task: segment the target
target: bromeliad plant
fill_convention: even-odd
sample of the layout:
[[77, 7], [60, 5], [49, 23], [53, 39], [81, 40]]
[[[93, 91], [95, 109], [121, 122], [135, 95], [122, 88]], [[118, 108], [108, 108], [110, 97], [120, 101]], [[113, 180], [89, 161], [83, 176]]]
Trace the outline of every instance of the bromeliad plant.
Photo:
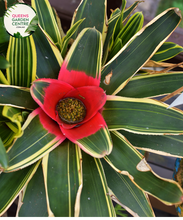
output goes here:
[[[116, 216], [112, 200], [119, 204], [134, 216], [155, 216], [147, 195], [152, 195], [168, 205], [181, 203], [183, 191], [175, 181], [161, 178], [154, 173], [138, 149], [165, 155], [170, 155], [176, 157], [183, 157], [183, 151], [181, 146], [183, 130], [183, 112], [175, 108], [166, 109], [169, 105], [151, 98], [171, 93], [182, 86], [183, 72], [167, 72], [167, 68], [160, 72], [153, 72], [145, 68], [153, 65], [162, 67], [167, 66], [169, 71], [172, 64], [163, 62], [181, 52], [183, 48], [173, 43], [165, 42], [181, 21], [179, 9], [175, 8], [168, 9], [153, 19], [150, 23], [143, 27], [143, 13], [136, 13], [129, 17], [140, 1], [135, 2], [131, 7], [125, 9], [126, 1], [122, 1], [122, 9], [115, 9], [108, 20], [106, 14], [106, 0], [83, 0], [74, 14], [70, 29], [65, 35], [62, 30], [60, 21], [56, 13], [47, 0], [38, 1], [32, 0], [32, 7], [36, 10], [39, 22], [38, 28], [31, 36], [24, 38], [15, 38], [7, 35], [3, 27], [3, 21], [1, 16], [0, 48], [2, 56], [0, 58], [0, 106], [1, 117], [0, 126], [0, 162], [1, 166], [0, 185], [0, 211], [1, 215], [7, 210], [19, 194], [18, 216]], [[2, 6], [1, 15], [6, 10]], [[4, 6], [4, 1], [0, 0], [0, 4]], [[8, 7], [13, 1], [8, 0]]]

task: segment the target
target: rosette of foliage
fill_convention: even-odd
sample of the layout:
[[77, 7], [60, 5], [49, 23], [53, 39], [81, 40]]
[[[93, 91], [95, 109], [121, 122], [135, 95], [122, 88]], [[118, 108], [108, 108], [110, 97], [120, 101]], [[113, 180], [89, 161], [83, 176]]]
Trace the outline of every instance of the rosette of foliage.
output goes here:
[[[165, 41], [180, 23], [181, 17], [178, 8], [169, 8], [143, 27], [143, 14], [138, 12], [131, 16], [133, 11], [141, 1], [137, 2], [125, 9], [126, 1], [122, 1], [122, 8], [114, 10], [108, 20], [106, 14], [107, 0], [82, 0], [74, 14], [70, 29], [64, 34], [60, 21], [55, 11], [47, 0], [38, 1], [32, 0], [32, 7], [36, 10], [38, 18], [38, 26], [36, 30], [31, 36], [24, 38], [15, 38], [8, 35], [4, 29], [2, 16], [0, 22], [0, 49], [2, 55], [0, 61], [0, 127], [0, 162], [1, 166], [0, 183], [0, 211], [1, 215], [8, 209], [15, 199], [19, 196], [17, 216], [116, 216], [113, 200], [134, 216], [155, 216], [147, 195], [152, 195], [168, 205], [181, 203], [182, 189], [175, 181], [161, 178], [154, 173], [138, 149], [165, 155], [171, 155], [175, 157], [183, 157], [183, 151], [181, 147], [183, 128], [183, 112], [175, 108], [167, 109], [168, 105], [152, 98], [169, 94], [182, 86], [183, 72], [152, 72], [145, 67], [153, 66], [172, 66], [164, 61], [183, 51], [181, 46]], [[81, 120], [79, 117], [84, 105], [85, 112]], [[63, 121], [73, 116], [71, 123]], [[7, 7], [1, 7], [2, 15]], [[70, 102], [69, 106], [65, 107], [66, 100]], [[11, 5], [12, 1], [6, 1]]]

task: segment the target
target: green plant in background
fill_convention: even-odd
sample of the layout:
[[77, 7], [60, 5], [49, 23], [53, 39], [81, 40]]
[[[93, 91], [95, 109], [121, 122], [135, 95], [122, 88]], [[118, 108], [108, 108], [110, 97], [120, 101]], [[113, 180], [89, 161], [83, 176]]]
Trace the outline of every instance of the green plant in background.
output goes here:
[[[163, 11], [168, 8], [172, 7], [176, 7], [180, 9], [182, 15], [183, 17], [183, 5], [182, 0], [165, 0], [167, 1], [161, 0], [159, 3], [158, 9], [157, 10], [157, 14], [161, 13]], [[181, 21], [179, 27], [183, 28], [183, 21]]]
[[128, 217], [128, 215], [124, 213], [126, 210], [122, 208], [119, 204], [116, 204], [115, 207], [115, 211], [117, 216], [126, 217]]
[[[82, 1], [75, 13], [69, 31], [64, 35], [58, 16], [47, 0], [38, 1], [32, 0], [31, 4], [37, 13], [39, 24], [37, 29], [31, 36], [24, 38], [15, 38], [8, 36], [3, 26], [2, 16], [0, 22], [0, 50], [2, 55], [0, 61], [0, 111], [1, 115], [0, 126], [0, 162], [1, 166], [0, 185], [0, 211], [1, 215], [8, 209], [18, 195], [19, 197], [17, 216], [117, 216], [112, 201], [113, 200], [134, 216], [155, 216], [148, 198], [150, 194], [168, 205], [180, 204], [183, 192], [181, 188], [175, 181], [161, 178], [154, 173], [138, 149], [176, 157], [183, 157], [183, 151], [180, 145], [183, 135], [183, 112], [175, 108], [167, 109], [168, 105], [152, 98], [171, 93], [182, 86], [183, 72], [156, 72], [152, 73], [147, 67], [154, 66], [167, 66], [170, 70], [171, 64], [161, 62], [183, 51], [182, 47], [173, 43], [165, 41], [178, 25], [181, 19], [180, 11], [176, 8], [168, 9], [154, 19], [143, 28], [143, 13], [137, 13], [128, 18], [141, 1], [136, 2], [125, 10], [126, 1], [122, 1], [122, 9], [115, 9], [108, 20], [106, 16], [106, 0], [97, 1], [93, 0], [86, 0]], [[59, 112], [57, 105], [60, 99], [69, 98], [76, 98], [83, 102], [86, 108], [86, 117], [79, 122], [71, 124], [66, 123], [58, 116]], [[5, 7], [1, 7], [0, 15], [4, 13]], [[7, 1], [9, 5], [13, 1]], [[1, 0], [0, 5], [5, 3]]]

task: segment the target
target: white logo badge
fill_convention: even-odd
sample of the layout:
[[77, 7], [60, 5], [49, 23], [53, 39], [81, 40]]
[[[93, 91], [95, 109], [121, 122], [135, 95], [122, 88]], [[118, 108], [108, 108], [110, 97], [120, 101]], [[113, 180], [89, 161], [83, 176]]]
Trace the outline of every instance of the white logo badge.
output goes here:
[[4, 16], [4, 25], [6, 29], [9, 34], [15, 37], [26, 37], [30, 35], [36, 30], [38, 22], [38, 19], [36, 13], [32, 7], [26, 4], [18, 3], [8, 8]]

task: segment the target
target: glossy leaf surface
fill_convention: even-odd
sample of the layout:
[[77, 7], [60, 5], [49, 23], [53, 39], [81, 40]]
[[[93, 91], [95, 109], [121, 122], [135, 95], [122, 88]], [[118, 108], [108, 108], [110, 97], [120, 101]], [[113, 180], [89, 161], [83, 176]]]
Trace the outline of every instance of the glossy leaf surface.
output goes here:
[[[10, 145], [15, 137], [16, 133], [10, 128], [11, 124], [13, 127], [13, 122], [12, 124], [8, 118], [3, 116], [2, 114], [3, 110], [3, 106], [0, 106], [0, 136], [2, 140], [4, 146], [6, 147]], [[16, 130], [17, 132], [17, 129]]]
[[137, 7], [139, 4], [140, 3], [142, 3], [142, 1], [135, 1], [133, 4], [124, 10], [124, 14], [123, 17], [124, 21], [128, 18]]
[[120, 96], [129, 97], [140, 98], [151, 97], [163, 95], [168, 94], [173, 92], [182, 86], [183, 74], [183, 72], [177, 72], [179, 71], [176, 72], [160, 74], [157, 74], [137, 76], [131, 79], [129, 83], [116, 95]]
[[13, 85], [19, 86], [30, 87], [31, 82], [35, 80], [37, 78], [36, 77], [37, 55], [34, 41], [32, 36], [31, 36], [24, 38], [19, 38], [11, 37], [10, 35], [10, 40], [7, 53], [7, 60], [10, 64], [11, 65], [7, 70], [7, 78], [10, 84]]
[[[76, 10], [74, 16], [73, 14], [73, 18], [71, 26], [75, 23], [81, 19], [85, 18], [85, 20], [80, 26], [74, 35], [74, 38], [76, 38], [79, 33], [85, 28], [91, 27], [91, 28], [95, 27], [103, 36], [103, 41], [106, 29], [106, 21], [105, 23], [106, 17], [106, 0], [95, 1], [91, 0], [82, 0], [80, 4]], [[90, 16], [87, 15], [90, 14]]]
[[5, 171], [7, 172], [19, 169], [27, 166], [35, 162], [41, 158], [52, 150], [62, 142], [65, 138], [62, 134], [57, 124], [51, 119], [39, 108], [30, 114], [22, 129], [23, 131], [23, 136], [17, 139], [13, 146], [11, 148], [8, 152], [9, 162], [9, 166], [7, 170]]
[[112, 150], [112, 144], [109, 131], [103, 118], [101, 114], [100, 113], [96, 113], [96, 115], [91, 119], [85, 123], [78, 127], [71, 129], [65, 129], [62, 127], [60, 127], [63, 133], [68, 139], [77, 144], [81, 147], [82, 150], [91, 155], [94, 157], [99, 158], [103, 157], [105, 155], [109, 155]]
[[[105, 65], [102, 71], [101, 86], [106, 92], [108, 94], [115, 94], [119, 92], [126, 84], [129, 79], [137, 72], [157, 50], [176, 27], [179, 24], [180, 18], [175, 9], [169, 9], [156, 18], [148, 24], [133, 37], [126, 46], [122, 48], [114, 58]], [[109, 74], [111, 75], [110, 80], [106, 80], [106, 78]], [[129, 60], [132, 62], [127, 62], [127, 59]], [[151, 43], [153, 39], [153, 44]]]
[[180, 203], [180, 199], [183, 193], [183, 192], [179, 185], [175, 182], [171, 180], [161, 178], [154, 174], [151, 169], [143, 159], [142, 155], [131, 146], [127, 141], [120, 133], [116, 132], [111, 132], [111, 134], [114, 146], [112, 153], [108, 156], [105, 157], [106, 161], [118, 172], [122, 171], [126, 175], [130, 178], [132, 182], [143, 190], [154, 196], [159, 199], [166, 204], [170, 205], [173, 203]]
[[67, 140], [51, 152], [50, 152], [48, 157], [43, 159], [43, 166], [45, 181], [47, 192], [49, 208], [55, 217], [59, 216], [60, 217], [74, 217], [75, 205], [77, 192], [80, 185], [81, 180], [82, 176], [80, 164], [81, 159], [80, 156], [80, 149], [74, 144]]
[[64, 58], [67, 52], [69, 51], [66, 51], [70, 48], [68, 48], [69, 42], [71, 45], [73, 40], [72, 37], [73, 35], [81, 24], [85, 19], [80, 19], [82, 20], [77, 21], [67, 32], [63, 39], [63, 43], [61, 53], [62, 57]]
[[106, 160], [102, 160], [102, 162], [107, 180], [108, 186], [116, 196], [120, 202], [121, 203], [130, 209], [139, 216], [142, 217], [150, 217], [154, 216], [151, 205], [147, 199], [146, 195], [137, 187], [131, 181], [128, 177], [117, 172], [104, 161]]
[[106, 37], [103, 48], [103, 58], [102, 63], [105, 64], [108, 54], [109, 50], [109, 46], [110, 42], [113, 32], [115, 25], [118, 19], [121, 14], [121, 11], [120, 10], [116, 10], [113, 12], [113, 16], [108, 20], [108, 28]]
[[183, 47], [180, 46], [174, 43], [170, 42], [165, 42], [155, 54], [151, 59], [154, 61], [159, 62], [161, 62], [172, 58], [178, 54], [182, 52], [183, 52]]
[[19, 108], [23, 108], [33, 110], [37, 108], [38, 106], [31, 96], [30, 94], [30, 90], [29, 89], [24, 87], [20, 87], [4, 85], [0, 85], [0, 105], [14, 106]]
[[50, 40], [48, 36], [45, 36], [44, 32], [38, 27], [32, 36], [33, 36], [35, 42], [37, 57], [37, 65], [36, 74], [37, 78], [51, 78], [55, 79], [58, 78], [58, 75], [62, 61], [63, 61], [59, 50], [58, 49]]
[[44, 30], [46, 31], [53, 41], [58, 48], [61, 49], [61, 37], [59, 29], [51, 6], [48, 0], [44, 0], [40, 1], [33, 0], [31, 1], [32, 7], [36, 10], [38, 17], [39, 23]]
[[0, 192], [1, 190], [0, 197], [0, 213], [1, 215], [7, 210], [18, 195], [25, 186], [35, 172], [39, 164], [39, 162], [37, 162], [37, 163], [22, 170], [16, 171], [18, 172], [6, 173], [1, 173], [0, 176]]
[[144, 17], [142, 13], [143, 12], [137, 12], [133, 15], [132, 15], [124, 27], [119, 33], [117, 37], [118, 38], [122, 39], [123, 45], [125, 45], [130, 39], [131, 38], [141, 29], [143, 25]]
[[81, 208], [80, 213], [80, 217], [115, 217], [115, 213], [113, 205], [111, 200], [108, 194], [108, 191], [107, 184], [104, 172], [100, 160], [92, 157], [82, 152], [83, 182], [83, 187], [81, 195], [81, 202], [80, 204]]
[[125, 136], [132, 145], [138, 149], [144, 150], [150, 152], [151, 152], [162, 155], [169, 156], [179, 157], [183, 157], [183, 150], [182, 146], [183, 140], [183, 136], [181, 135], [161, 135], [163, 136], [155, 135], [143, 135], [131, 133], [124, 131], [121, 130], [120, 133]]
[[23, 121], [22, 113], [20, 109], [14, 108], [15, 107], [4, 106], [2, 113], [2, 115], [8, 119], [9, 119], [9, 122], [6, 122], [6, 125], [16, 134], [14, 134], [15, 136], [13, 137], [20, 137], [22, 134], [22, 128], [21, 128]]
[[183, 118], [183, 114], [181, 110], [175, 109], [167, 109], [168, 105], [155, 100], [147, 99], [143, 98], [143, 99], [128, 98], [124, 97], [108, 96], [107, 101], [104, 107], [102, 114], [110, 130], [125, 130], [130, 131], [134, 133], [149, 134], [157, 134], [161, 135], [166, 134], [183, 134], [183, 124], [182, 122]]
[[41, 164], [40, 164], [37, 170], [32, 178], [28, 184], [25, 190], [22, 201], [21, 201], [19, 197], [19, 203], [23, 203], [18, 213], [18, 217], [46, 217], [48, 216], [46, 202], [46, 195], [44, 183], [42, 167]]
[[[95, 85], [98, 86], [100, 82], [101, 66], [102, 49], [101, 34], [94, 28], [90, 29], [84, 29], [79, 35], [73, 44], [68, 53], [65, 59], [64, 64], [66, 67], [62, 65], [61, 71], [60, 71], [58, 79], [66, 82], [70, 84], [75, 87], [91, 85]], [[86, 75], [87, 79], [82, 81], [81, 82], [82, 75]], [[93, 83], [92, 84], [88, 84], [89, 81], [97, 81]], [[75, 74], [74, 71], [80, 71], [81, 73], [76, 72]], [[81, 83], [78, 85], [78, 80]], [[77, 81], [77, 83], [73, 81], [73, 80]]]
[[4, 145], [0, 137], [0, 167], [5, 168], [9, 167], [8, 166], [8, 159]]

